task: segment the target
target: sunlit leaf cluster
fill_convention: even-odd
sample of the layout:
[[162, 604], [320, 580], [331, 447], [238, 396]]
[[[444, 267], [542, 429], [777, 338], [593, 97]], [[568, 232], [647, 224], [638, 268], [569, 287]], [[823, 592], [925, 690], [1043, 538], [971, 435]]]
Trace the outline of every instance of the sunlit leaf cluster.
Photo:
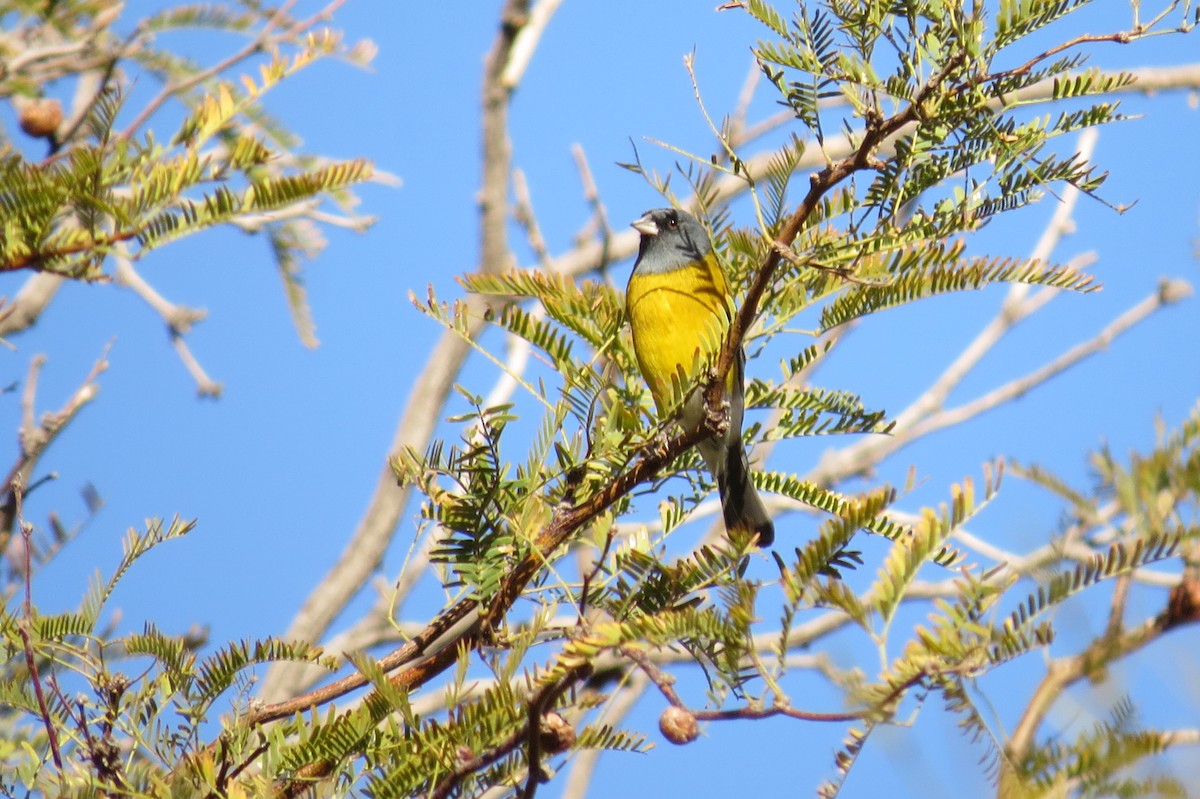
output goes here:
[[[306, 345], [316, 343], [301, 276], [301, 263], [324, 247], [317, 219], [362, 230], [372, 221], [354, 212], [356, 201], [349, 188], [373, 177], [373, 168], [366, 160], [333, 161], [298, 151], [299, 139], [264, 110], [266, 93], [318, 60], [334, 56], [365, 65], [372, 53], [369, 45], [346, 46], [331, 29], [316, 28], [289, 38], [271, 36], [283, 26], [301, 30], [311, 27], [280, 10], [249, 3], [238, 7], [201, 4], [166, 7], [143, 21], [131, 37], [122, 41], [109, 27], [122, 11], [118, 5], [99, 3], [52, 3], [9, 12], [12, 29], [23, 31], [20, 43], [0, 33], [0, 49], [22, 51], [0, 77], [0, 97], [40, 98], [52, 84], [100, 66], [103, 77], [90, 101], [64, 112], [77, 114], [44, 133], [49, 151], [38, 159], [10, 143], [0, 148], [0, 271], [28, 270], [91, 281], [113, 278], [112, 257], [135, 261], [171, 242], [223, 224], [268, 236], [299, 334]], [[238, 78], [229, 78], [220, 67], [201, 66], [159, 45], [159, 37], [168, 32], [199, 26], [257, 42], [228, 58], [223, 67], [253, 67]], [[184, 120], [172, 136], [157, 135], [150, 127], [163, 106], [183, 107]], [[160, 93], [140, 108], [127, 99], [138, 80], [149, 86], [160, 80]], [[70, 31], [79, 38], [80, 52], [61, 46], [62, 36]], [[331, 200], [334, 210], [317, 210]]]

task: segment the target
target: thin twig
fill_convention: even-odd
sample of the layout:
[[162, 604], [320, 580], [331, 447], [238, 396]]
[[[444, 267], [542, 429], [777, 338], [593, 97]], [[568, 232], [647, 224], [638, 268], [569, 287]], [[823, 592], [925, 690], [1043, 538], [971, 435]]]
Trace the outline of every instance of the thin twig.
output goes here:
[[959, 406], [938, 412], [908, 427], [904, 432], [905, 439], [916, 439], [948, 426], [959, 424], [1027, 393], [1034, 387], [1044, 383], [1090, 356], [1107, 348], [1113, 341], [1168, 304], [1190, 295], [1192, 289], [1184, 280], [1174, 280], [1166, 283], [1153, 293], [1125, 311], [1096, 335], [1064, 352], [1054, 359], [1028, 374], [1013, 380]]
[[196, 384], [198, 397], [218, 398], [223, 391], [221, 383], [212, 380], [191, 352], [183, 336], [174, 332], [171, 337], [173, 346], [179, 358]]
[[[22, 400], [24, 422], [19, 434], [22, 451], [0, 487], [0, 497], [4, 500], [0, 506], [0, 545], [6, 541], [16, 517], [16, 506], [15, 485], [27, 486], [31, 473], [45, 450], [86, 404], [93, 400], [99, 391], [96, 379], [107, 367], [107, 354], [109, 347], [105, 346], [103, 355], [94, 365], [82, 384], [73, 393], [60, 410], [43, 414], [40, 424], [34, 421], [33, 395], [28, 384]], [[34, 358], [30, 367], [30, 385], [34, 383], [45, 357], [39, 355]]]
[[23, 520], [22, 503], [24, 488], [21, 478], [17, 477], [9, 486], [15, 508], [16, 520], [20, 527], [23, 541], [24, 597], [22, 608], [22, 618], [18, 628], [23, 644], [26, 664], [39, 709], [39, 713], [46, 730], [53, 761], [61, 775], [63, 771], [63, 764], [56, 726], [50, 713], [43, 689], [31, 636], [33, 625], [31, 541], [32, 526]]
[[186, 335], [194, 324], [206, 318], [208, 312], [202, 308], [192, 308], [172, 303], [155, 290], [135, 269], [127, 252], [119, 247], [114, 255], [114, 281], [130, 289], [136, 294], [160, 316], [167, 325], [172, 335]]
[[[657, 664], [642, 651], [633, 646], [623, 646], [620, 651], [642, 670], [672, 706], [686, 711], [699, 721], [712, 721], [762, 719], [781, 715], [801, 720], [828, 722], [842, 722], [860, 720], [879, 712], [874, 709], [847, 713], [824, 713], [799, 710], [782, 704], [777, 704], [770, 707], [747, 706], [728, 710], [693, 710], [686, 705], [674, 687], [675, 678], [660, 669]], [[899, 693], [889, 698], [882, 706], [894, 700]]]
[[528, 243], [543, 271], [551, 272], [553, 268], [553, 261], [538, 222], [532, 203], [532, 198], [524, 171], [520, 169], [514, 169], [512, 179], [514, 202], [514, 217], [525, 230]]
[[[119, 135], [123, 139], [128, 139], [169, 99], [221, 73], [243, 60], [263, 50], [272, 31], [285, 19], [297, 0], [285, 0], [274, 12], [254, 38], [241, 49], [208, 68], [176, 81], [168, 82]], [[288, 33], [294, 35], [294, 30]]]

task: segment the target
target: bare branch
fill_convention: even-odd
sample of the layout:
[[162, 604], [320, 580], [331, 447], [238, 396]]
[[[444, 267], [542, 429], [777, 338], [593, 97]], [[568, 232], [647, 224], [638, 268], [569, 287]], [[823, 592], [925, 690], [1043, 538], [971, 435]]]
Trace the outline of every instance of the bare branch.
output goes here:
[[942, 428], [958, 424], [1025, 394], [1088, 357], [1107, 348], [1115, 339], [1170, 303], [1191, 295], [1190, 285], [1181, 280], [1165, 281], [1158, 290], [1121, 314], [1094, 337], [1073, 347], [1029, 374], [998, 387], [968, 403], [932, 414], [907, 428], [903, 436], [915, 439]]
[[106, 345], [104, 354], [93, 366], [89, 374], [60, 410], [43, 414], [40, 423], [36, 422], [34, 406], [37, 374], [45, 361], [44, 356], [36, 356], [31, 363], [28, 384], [22, 400], [24, 421], [19, 436], [22, 451], [0, 487], [3, 503], [0, 507], [0, 552], [4, 549], [11, 534], [16, 516], [18, 497], [14, 486], [26, 487], [32, 472], [44, 452], [59, 434], [98, 393], [99, 386], [95, 379], [108, 367]]
[[54, 297], [65, 279], [60, 276], [43, 272], [39, 272], [32, 275], [27, 279], [12, 301], [0, 310], [0, 336], [10, 336], [30, 328], [40, 319], [41, 315]]
[[[585, 198], [592, 210], [594, 223], [602, 244], [606, 243], [611, 237], [611, 230], [606, 209], [602, 201], [589, 164], [586, 153], [581, 145], [575, 143], [570, 149], [579, 174]], [[607, 264], [608, 260], [602, 259], [600, 266]]]
[[[539, 0], [528, 13], [528, 18], [521, 23], [520, 30], [512, 44], [511, 49], [503, 69], [497, 80], [498, 85], [510, 90], [515, 89], [519, 84], [533, 56], [541, 37], [562, 0]], [[528, 9], [528, 2], [520, 4]]]
[[519, 224], [525, 229], [528, 243], [542, 269], [550, 272], [553, 268], [553, 262], [534, 210], [531, 195], [525, 174], [522, 170], [516, 169], [513, 173], [512, 183], [515, 202], [514, 215]]
[[114, 257], [115, 266], [114, 277], [115, 282], [130, 289], [151, 307], [166, 323], [172, 335], [186, 335], [194, 324], [206, 318], [207, 310], [200, 308], [192, 308], [172, 303], [160, 294], [135, 270], [129, 257], [118, 247], [118, 252]]
[[1148, 620], [1135, 628], [1116, 636], [1110, 636], [1106, 633], [1094, 639], [1084, 651], [1075, 655], [1055, 659], [1049, 663], [1046, 674], [1035, 690], [1008, 741], [1005, 754], [1007, 763], [1001, 775], [1000, 795], [1011, 795], [1004, 792], [1005, 783], [1017, 779], [1012, 764], [1021, 764], [1033, 745], [1036, 732], [1053, 704], [1069, 686], [1092, 675], [1096, 670], [1145, 647], [1164, 633], [1162, 618]]
[[217, 398], [222, 394], [222, 384], [211, 379], [191, 352], [183, 336], [174, 332], [171, 337], [173, 345], [179, 358], [195, 382], [198, 396], [205, 398]]

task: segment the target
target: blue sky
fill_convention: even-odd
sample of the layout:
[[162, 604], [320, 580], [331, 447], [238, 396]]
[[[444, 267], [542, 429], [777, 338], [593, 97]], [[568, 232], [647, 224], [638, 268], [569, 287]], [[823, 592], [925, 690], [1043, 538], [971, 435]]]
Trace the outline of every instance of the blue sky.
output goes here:
[[[150, 516], [197, 518], [197, 531], [150, 554], [126, 578], [112, 603], [125, 630], [153, 621], [169, 633], [207, 624], [213, 642], [282, 633], [296, 607], [341, 550], [369, 497], [412, 380], [441, 329], [412, 309], [406, 295], [432, 285], [443, 299], [458, 295], [454, 278], [477, 264], [478, 86], [499, 3], [473, 3], [469, 14], [438, 3], [378, 3], [350, 0], [334, 20], [351, 40], [369, 36], [381, 49], [370, 73], [331, 60], [306, 71], [273, 94], [268, 105], [303, 137], [306, 150], [342, 158], [365, 156], [404, 182], [399, 188], [364, 186], [362, 210], [380, 219], [364, 236], [329, 230], [330, 247], [304, 272], [321, 346], [311, 352], [297, 341], [264, 240], [221, 229], [160, 249], [138, 267], [169, 299], [209, 311], [187, 340], [225, 394], [219, 401], [198, 401], [157, 316], [132, 294], [114, 286], [68, 285], [34, 330], [13, 339], [4, 384], [22, 379], [35, 352], [49, 356], [39, 387], [39, 411], [59, 407], [110, 341], [112, 345], [100, 395], [41, 461], [59, 477], [30, 498], [26, 514], [38, 525], [56, 508], [69, 526], [84, 516], [80, 487], [93, 483], [107, 504], [77, 541], [34, 581], [35, 597], [47, 612], [74, 607], [96, 569], [107, 575], [119, 560], [122, 533]], [[551, 252], [564, 252], [589, 216], [569, 149], [583, 145], [612, 222], [617, 227], [663, 202], [642, 180], [614, 163], [631, 160], [631, 138], [649, 166], [668, 171], [677, 157], [644, 141], [645, 136], [704, 153], [713, 147], [681, 59], [693, 50], [706, 105], [718, 117], [732, 108], [751, 62], [748, 47], [764, 32], [742, 14], [713, 12], [714, 2], [568, 2], [554, 18], [512, 104], [513, 161], [526, 173]], [[1103, 292], [1062, 297], [993, 352], [957, 396], [968, 398], [1093, 335], [1167, 276], [1194, 280], [1200, 208], [1200, 116], [1182, 92], [1127, 98], [1123, 109], [1141, 118], [1103, 129], [1095, 159], [1113, 174], [1102, 194], [1114, 203], [1137, 203], [1125, 215], [1085, 198], [1076, 213], [1077, 230], [1054, 255], [1061, 260], [1095, 250]], [[945, 499], [949, 486], [997, 455], [1048, 465], [1080, 486], [1089, 481], [1085, 452], [1105, 441], [1118, 453], [1153, 444], [1155, 416], [1177, 424], [1200, 395], [1200, 320], [1193, 301], [1162, 312], [1081, 366], [1007, 407], [906, 448], [882, 469], [879, 480], [901, 481], [911, 466], [922, 482], [906, 510]], [[775, 721], [708, 728], [706, 740], [682, 750], [664, 744], [651, 757], [611, 756], [603, 760], [593, 796], [666, 787], [681, 795], [718, 796], [736, 788], [802, 795], [832, 772], [831, 754], [844, 729]], [[898, 410], [914, 397], [997, 308], [1003, 288], [883, 313], [864, 324], [820, 375], [822, 385], [858, 391], [870, 406]], [[846, 796], [870, 796], [885, 786], [899, 796], [975, 795], [986, 790], [971, 750], [932, 700], [911, 729], [883, 734], [848, 783]], [[1021, 549], [1053, 534], [1061, 507], [1012, 479], [974, 529]], [[1150, 694], [1147, 721], [1181, 726], [1195, 719], [1200, 687], [1162, 654], [1183, 646], [1176, 640], [1140, 656], [1126, 668], [1179, 688], [1175, 704]], [[1198, 54], [1195, 35], [1092, 48], [1092, 64], [1110, 68], [1189, 63]], [[992, 224], [972, 246], [994, 255], [1027, 255], [1053, 209], [1049, 202]], [[1106, 2], [1065, 26], [1067, 34], [1115, 30], [1128, 22], [1128, 6]], [[833, 442], [825, 439], [777, 449], [770, 467], [803, 471]], [[179, 38], [208, 62], [239, 45], [232, 38]], [[1036, 656], [995, 676], [1027, 687], [1042, 665]], [[18, 394], [0, 397], [0, 429], [15, 431], [19, 418]], [[496, 374], [474, 361], [461, 381], [485, 394]], [[411, 512], [383, 573], [394, 576], [412, 534]], [[744, 768], [716, 773], [708, 765], [732, 747], [744, 753]], [[657, 696], [631, 722], [656, 738]], [[751, 119], [774, 112], [768, 89], [760, 88]], [[797, 697], [812, 709], [834, 709], [836, 696]], [[534, 260], [515, 226], [511, 235], [522, 265]], [[0, 292], [11, 296], [25, 277], [0, 276]], [[155, 3], [129, 3], [124, 25]], [[780, 538], [803, 536], [803, 525], [780, 525]], [[857, 651], [851, 642], [835, 639], [833, 655]], [[757, 363], [755, 374], [777, 376], [774, 363]], [[622, 285], [629, 262], [613, 267]], [[164, 132], [179, 119], [168, 109]]]

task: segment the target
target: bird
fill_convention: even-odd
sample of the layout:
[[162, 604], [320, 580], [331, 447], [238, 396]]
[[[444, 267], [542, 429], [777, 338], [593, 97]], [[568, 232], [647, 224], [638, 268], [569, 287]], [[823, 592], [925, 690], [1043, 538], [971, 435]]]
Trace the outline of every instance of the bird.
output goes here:
[[[672, 410], [670, 406], [675, 396], [686, 396], [678, 421], [687, 430], [700, 424], [704, 414], [704, 392], [693, 384], [719, 351], [734, 314], [732, 289], [704, 228], [694, 216], [673, 208], [649, 210], [630, 225], [640, 233], [639, 252], [626, 289], [626, 312], [630, 324], [637, 363], [655, 401], [660, 417]], [[766, 547], [774, 541], [774, 524], [750, 478], [749, 460], [741, 437], [744, 411], [744, 352], [740, 347], [728, 373], [726, 387], [729, 416], [728, 432], [699, 441], [697, 447], [718, 485], [726, 529], [757, 533], [757, 546]], [[682, 394], [677, 394], [672, 385], [683, 375]]]

